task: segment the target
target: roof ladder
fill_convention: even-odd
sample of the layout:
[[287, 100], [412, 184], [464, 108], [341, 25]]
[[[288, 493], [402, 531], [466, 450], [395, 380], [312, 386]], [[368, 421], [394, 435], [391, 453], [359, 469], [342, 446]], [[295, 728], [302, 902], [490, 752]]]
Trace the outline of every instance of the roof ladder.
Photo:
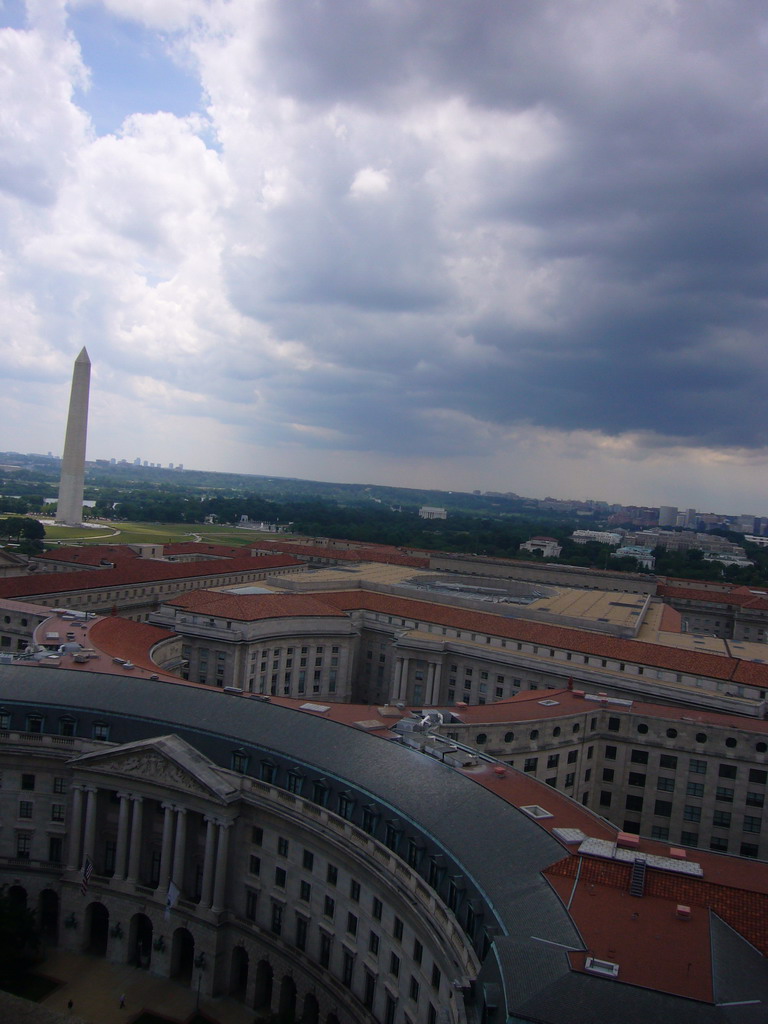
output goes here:
[[646, 867], [646, 862], [645, 858], [635, 858], [633, 866], [630, 881], [629, 891], [632, 896], [643, 897], [645, 889]]

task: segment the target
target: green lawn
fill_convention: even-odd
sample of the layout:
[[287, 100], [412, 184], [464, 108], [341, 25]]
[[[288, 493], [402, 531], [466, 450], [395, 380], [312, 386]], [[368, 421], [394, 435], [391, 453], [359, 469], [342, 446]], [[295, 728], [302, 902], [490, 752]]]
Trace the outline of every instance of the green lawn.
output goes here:
[[202, 524], [204, 525], [147, 523], [99, 523], [100, 529], [59, 526], [46, 526], [46, 541], [89, 543], [175, 543], [194, 540], [199, 536], [203, 542], [248, 546], [253, 545], [259, 538], [276, 536], [223, 525]]

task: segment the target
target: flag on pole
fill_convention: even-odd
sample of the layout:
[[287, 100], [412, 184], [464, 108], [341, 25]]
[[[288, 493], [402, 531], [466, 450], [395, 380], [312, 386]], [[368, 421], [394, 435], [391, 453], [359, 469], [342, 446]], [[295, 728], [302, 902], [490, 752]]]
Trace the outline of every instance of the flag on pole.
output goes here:
[[93, 872], [93, 863], [87, 855], [84, 862], [80, 889], [82, 897], [86, 895], [90, 878]]
[[178, 888], [173, 881], [171, 881], [168, 890], [164, 914], [164, 918], [167, 922], [170, 918], [170, 912], [178, 900], [180, 893]]

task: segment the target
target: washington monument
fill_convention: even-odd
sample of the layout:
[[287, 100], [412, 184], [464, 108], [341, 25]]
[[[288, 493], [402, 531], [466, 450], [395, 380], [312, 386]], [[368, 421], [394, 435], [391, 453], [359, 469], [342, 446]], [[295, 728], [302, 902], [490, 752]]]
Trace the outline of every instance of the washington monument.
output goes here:
[[86, 443], [91, 362], [84, 346], [74, 363], [71, 392], [59, 488], [56, 521], [70, 525], [79, 525], [82, 521]]

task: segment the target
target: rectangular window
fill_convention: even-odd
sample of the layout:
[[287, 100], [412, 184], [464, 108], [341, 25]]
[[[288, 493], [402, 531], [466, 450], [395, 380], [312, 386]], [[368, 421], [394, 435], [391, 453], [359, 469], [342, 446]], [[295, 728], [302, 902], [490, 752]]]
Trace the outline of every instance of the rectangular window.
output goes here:
[[687, 795], [699, 798], [704, 797], [704, 784], [691, 782], [687, 783], [686, 791]]
[[26, 773], [21, 775], [21, 789], [31, 791], [35, 790], [35, 775]]
[[681, 844], [687, 846], [698, 846], [699, 837], [698, 833], [694, 833], [689, 831], [681, 831]]
[[314, 854], [310, 851], [304, 848], [303, 855], [302, 865], [305, 870], [310, 872], [313, 870]]
[[51, 809], [51, 821], [56, 822], [63, 822], [65, 819], [65, 806], [62, 804], [52, 804]]
[[287, 839], [279, 836], [277, 843], [277, 852], [279, 856], [284, 857], [288, 856], [289, 847], [289, 843]]
[[630, 786], [645, 787], [646, 781], [646, 777], [645, 773], [631, 772], [628, 775], [628, 783]]
[[17, 832], [16, 837], [16, 857], [20, 859], [29, 859], [31, 851], [32, 832]]
[[381, 900], [376, 897], [373, 897], [372, 904], [372, 914], [373, 918], [377, 920], [381, 920], [383, 907]]
[[760, 833], [761, 829], [761, 817], [751, 816], [744, 816], [744, 826], [743, 830], [746, 832], [755, 833]]
[[253, 890], [246, 890], [245, 915], [246, 918], [251, 921], [255, 921], [256, 917], [258, 893]]
[[656, 800], [654, 807], [654, 815], [670, 817], [672, 813], [672, 801]]
[[602, 773], [602, 777], [603, 781], [608, 782], [613, 782], [615, 773], [614, 769], [603, 769]]
[[30, 801], [20, 801], [18, 816], [20, 818], [31, 819], [33, 816], [33, 803]]
[[281, 867], [275, 867], [275, 885], [281, 888], [285, 888], [286, 884], [286, 870]]
[[651, 837], [654, 839], [664, 841], [668, 841], [669, 837], [669, 828], [664, 826], [651, 826]]
[[641, 764], [647, 764], [649, 755], [647, 751], [644, 750], [632, 749], [630, 758], [631, 762]]
[[391, 953], [390, 960], [390, 972], [393, 976], [398, 977], [400, 972], [400, 959], [395, 953]]
[[64, 794], [66, 791], [66, 779], [63, 777], [55, 777], [53, 781], [53, 794]]
[[617, 747], [614, 745], [606, 745], [605, 750], [605, 760], [616, 760], [617, 754]]
[[625, 808], [629, 810], [638, 811], [642, 811], [643, 805], [643, 797], [632, 795], [628, 795], [625, 800]]
[[346, 929], [349, 934], [353, 935], [357, 935], [358, 920], [357, 916], [350, 912], [348, 912], [347, 919], [347, 924]]
[[441, 981], [441, 972], [437, 965], [433, 964], [432, 970], [431, 981], [432, 986], [436, 991], [439, 990], [440, 985]]
[[251, 834], [251, 840], [253, 844], [261, 846], [263, 842], [263, 830], [261, 827], [253, 826]]
[[300, 881], [300, 890], [299, 899], [304, 902], [309, 903], [311, 898], [311, 885], [305, 881]]
[[573, 750], [568, 753], [567, 758], [567, 764], [573, 764], [577, 762], [578, 756], [578, 750]]
[[745, 802], [747, 806], [762, 807], [764, 806], [764, 796], [762, 793], [754, 792], [747, 792]]
[[260, 866], [261, 862], [259, 857], [255, 855], [250, 855], [249, 866], [249, 870], [251, 874], [259, 876], [260, 872]]
[[606, 807], [610, 807], [612, 800], [612, 796], [611, 792], [607, 791], [601, 791], [599, 800], [600, 806]]
[[350, 897], [354, 902], [359, 902], [360, 898], [360, 883], [353, 879], [350, 879]]
[[322, 967], [327, 969], [329, 967], [332, 942], [332, 937], [322, 930], [320, 932], [320, 953], [319, 960]]
[[685, 821], [696, 822], [701, 822], [701, 807], [690, 805], [685, 805], [683, 814], [683, 818]]
[[341, 980], [343, 985], [348, 988], [352, 986], [354, 963], [354, 955], [346, 949], [343, 949], [343, 955], [342, 976]]
[[377, 955], [379, 950], [379, 941], [380, 943], [379, 935], [375, 932], [371, 930], [369, 934], [369, 938], [368, 949], [372, 954]]
[[552, 768], [557, 767], [559, 763], [559, 754], [555, 753], [556, 754], [550, 754], [547, 759], [547, 767]]
[[749, 782], [760, 784], [765, 784], [768, 778], [768, 771], [759, 769], [750, 769], [749, 776]]
[[661, 768], [674, 769], [677, 767], [678, 760], [677, 756], [662, 754], [660, 756], [659, 763]]
[[734, 779], [737, 777], [737, 766], [730, 764], [719, 764], [719, 777], [723, 778]]
[[419, 939], [414, 939], [413, 955], [413, 959], [416, 964], [421, 965], [423, 957], [423, 946]]
[[660, 791], [669, 792], [673, 792], [675, 788], [675, 781], [673, 778], [665, 777], [659, 777], [657, 781], [657, 789]]
[[524, 772], [535, 772], [537, 765], [537, 757], [531, 757], [524, 760]]
[[306, 947], [308, 927], [308, 922], [302, 915], [298, 914], [296, 916], [296, 927], [295, 944], [299, 950], [304, 951]]
[[733, 802], [734, 791], [733, 788], [717, 786], [716, 791], [716, 800], [723, 802]]
[[403, 922], [397, 915], [394, 919], [393, 929], [393, 933], [394, 937], [397, 941], [401, 941], [403, 936]]
[[716, 810], [713, 813], [713, 827], [730, 828], [731, 822], [731, 812]]
[[324, 915], [332, 919], [333, 919], [335, 911], [335, 902], [333, 898], [327, 895], [326, 894], [324, 901]]
[[283, 906], [280, 903], [272, 902], [271, 927], [272, 932], [277, 935], [281, 935], [282, 929]]
[[712, 837], [710, 840], [710, 849], [719, 852], [727, 852], [728, 846], [728, 841], [727, 837]]
[[415, 1002], [418, 1002], [419, 996], [419, 983], [415, 976], [411, 976], [409, 986], [409, 998]]
[[705, 760], [691, 758], [689, 761], [689, 771], [693, 774], [706, 774], [707, 768], [707, 764]]
[[338, 871], [337, 867], [331, 864], [328, 864], [327, 869], [327, 883], [331, 885], [337, 885], [338, 875]]

